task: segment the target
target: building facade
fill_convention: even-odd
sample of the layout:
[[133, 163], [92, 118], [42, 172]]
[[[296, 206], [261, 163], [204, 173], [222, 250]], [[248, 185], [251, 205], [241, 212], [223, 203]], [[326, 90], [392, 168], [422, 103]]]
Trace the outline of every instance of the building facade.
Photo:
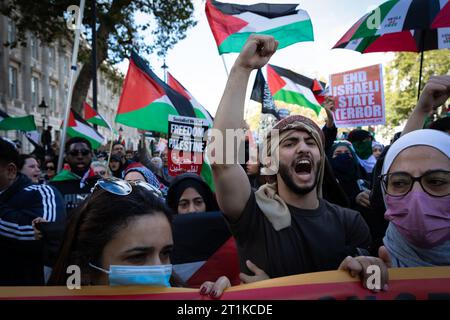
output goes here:
[[[7, 17], [0, 15], [0, 109], [12, 116], [34, 115], [39, 134], [49, 125], [53, 127], [51, 140], [59, 142], [62, 130], [61, 125], [68, 92], [72, 48], [68, 43], [64, 47], [60, 41], [50, 45], [45, 45], [32, 34], [28, 33], [26, 47], [18, 46], [12, 49], [3, 45], [7, 42], [12, 43], [16, 38], [16, 31], [14, 23]], [[127, 148], [136, 149], [139, 138], [139, 134], [136, 129], [113, 123], [119, 100], [121, 89], [109, 80], [103, 72], [98, 71], [97, 100], [98, 111], [117, 131], [121, 130]], [[0, 135], [22, 141], [22, 153], [32, 152], [33, 147], [20, 132], [12, 131], [0, 131]], [[110, 141], [112, 136], [109, 130], [99, 127], [98, 131]], [[87, 98], [89, 104], [92, 100], [92, 83]], [[38, 107], [43, 100], [48, 107], [44, 108]], [[80, 64], [77, 69], [80, 70]]]

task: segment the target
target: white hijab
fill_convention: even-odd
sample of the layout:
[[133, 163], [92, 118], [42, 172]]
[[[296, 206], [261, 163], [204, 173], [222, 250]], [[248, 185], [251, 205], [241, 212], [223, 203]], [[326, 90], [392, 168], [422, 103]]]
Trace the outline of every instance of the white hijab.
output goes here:
[[[450, 265], [450, 241], [447, 241], [440, 246], [429, 249], [424, 249], [416, 247], [409, 243], [396, 229], [394, 225], [390, 223], [386, 232], [383, 242], [391, 256], [393, 267], [407, 267], [445, 265]], [[417, 146], [429, 146], [438, 150], [450, 158], [450, 135], [444, 132], [430, 129], [423, 129], [414, 131], [407, 134], [398, 139], [395, 143], [391, 145], [385, 157], [382, 170], [382, 174], [388, 173], [391, 166], [398, 155], [404, 150], [410, 147]], [[383, 196], [386, 205], [384, 189], [382, 187]]]

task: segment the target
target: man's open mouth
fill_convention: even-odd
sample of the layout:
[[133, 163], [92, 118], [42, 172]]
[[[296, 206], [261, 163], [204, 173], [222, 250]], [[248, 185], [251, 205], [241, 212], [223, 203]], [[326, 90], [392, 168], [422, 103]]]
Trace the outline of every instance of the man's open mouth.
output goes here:
[[310, 174], [312, 169], [312, 163], [310, 159], [300, 159], [296, 161], [295, 168], [294, 168], [296, 173], [301, 175], [304, 174]]

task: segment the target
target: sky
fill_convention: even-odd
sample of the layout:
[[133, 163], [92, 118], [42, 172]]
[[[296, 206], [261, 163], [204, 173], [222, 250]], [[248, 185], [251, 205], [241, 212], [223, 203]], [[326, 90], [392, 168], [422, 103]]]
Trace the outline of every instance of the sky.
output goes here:
[[[309, 77], [328, 79], [331, 74], [380, 63], [385, 64], [394, 58], [392, 53], [378, 53], [362, 54], [349, 50], [331, 48], [360, 17], [386, 0], [314, 0], [292, 1], [287, 0], [243, 1], [233, 0], [232, 3], [247, 4], [252, 4], [260, 2], [273, 3], [299, 3], [300, 8], [307, 11], [312, 21], [315, 41], [311, 42], [301, 42], [279, 50], [273, 56], [269, 63], [295, 71]], [[195, 17], [198, 22], [196, 26], [188, 30], [186, 37], [169, 50], [166, 61], [170, 73], [214, 116], [221, 98], [227, 79], [224, 62], [230, 70], [238, 54], [223, 54], [224, 60], [219, 54], [204, 11], [205, 0], [193, 0], [195, 7]], [[163, 60], [155, 55], [145, 56], [154, 72], [163, 79], [164, 75], [162, 70]], [[116, 66], [125, 74], [129, 64], [127, 59]], [[253, 85], [255, 73], [250, 78], [247, 93], [247, 102]], [[146, 17], [139, 16], [138, 21]], [[254, 105], [246, 106], [251, 109]]]

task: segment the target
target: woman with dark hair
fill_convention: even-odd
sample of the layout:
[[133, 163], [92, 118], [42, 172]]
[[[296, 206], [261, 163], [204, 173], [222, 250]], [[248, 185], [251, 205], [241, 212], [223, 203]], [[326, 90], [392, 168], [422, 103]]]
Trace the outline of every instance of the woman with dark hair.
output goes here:
[[[105, 179], [98, 182], [91, 196], [75, 210], [67, 227], [65, 236], [58, 259], [49, 282], [50, 285], [66, 285], [67, 275], [67, 266], [76, 265], [81, 269], [81, 285], [146, 285], [163, 286], [180, 285], [172, 273], [172, 267], [170, 260], [170, 254], [174, 245], [172, 235], [172, 214], [160, 197], [159, 191], [147, 184], [141, 182], [131, 184], [121, 179]], [[227, 278], [219, 278], [214, 288], [221, 295], [222, 291], [230, 285]]]
[[26, 176], [34, 183], [39, 183], [39, 181], [41, 174], [39, 163], [36, 157], [32, 155], [22, 154], [19, 157], [19, 171]]
[[196, 212], [201, 212], [218, 211], [219, 209], [214, 195], [209, 187], [203, 179], [196, 174], [190, 173], [185, 173], [178, 176], [172, 181], [167, 194], [167, 204], [175, 213], [182, 214]]

